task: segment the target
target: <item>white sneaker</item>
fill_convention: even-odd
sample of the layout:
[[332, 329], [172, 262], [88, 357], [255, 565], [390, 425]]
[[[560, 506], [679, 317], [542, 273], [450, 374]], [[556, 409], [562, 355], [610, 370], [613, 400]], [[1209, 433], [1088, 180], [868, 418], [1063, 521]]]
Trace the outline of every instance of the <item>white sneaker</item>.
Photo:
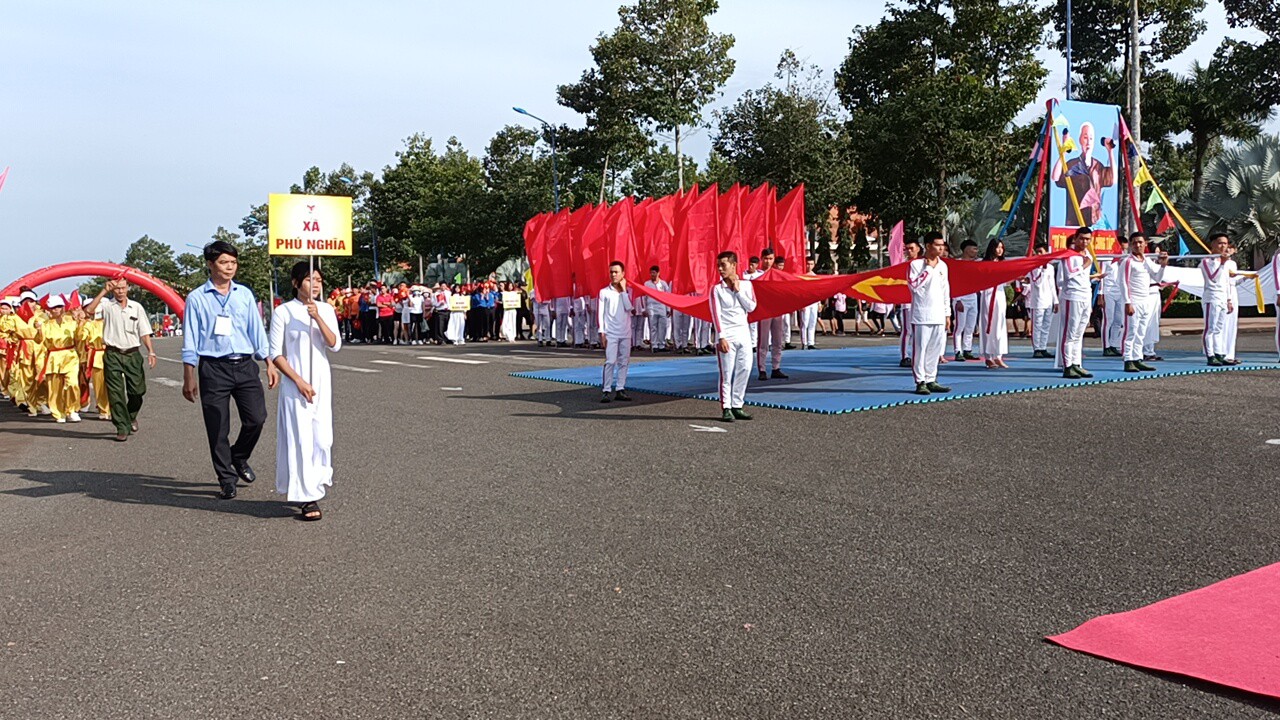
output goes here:
[[55, 422], [59, 424], [64, 424], [67, 422], [66, 418], [57, 418], [56, 417]]
[[81, 422], [81, 418], [78, 412], [71, 412], [69, 415], [68, 420], [73, 423], [77, 423]]
[[109, 413], [100, 413], [98, 417], [99, 417], [100, 420], [109, 421], [111, 420], [111, 417]]
[[52, 413], [50, 408], [46, 404], [42, 404], [38, 406], [38, 411], [40, 415], [51, 415]]

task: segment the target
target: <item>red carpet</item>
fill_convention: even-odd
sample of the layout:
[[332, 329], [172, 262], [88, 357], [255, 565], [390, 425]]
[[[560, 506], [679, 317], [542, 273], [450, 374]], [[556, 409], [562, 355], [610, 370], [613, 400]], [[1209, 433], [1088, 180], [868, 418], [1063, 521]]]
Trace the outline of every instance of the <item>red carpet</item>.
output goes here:
[[1132, 611], [1098, 617], [1069, 632], [1047, 638], [1067, 648], [1138, 667], [1175, 673], [1262, 695], [1280, 698], [1280, 562]]

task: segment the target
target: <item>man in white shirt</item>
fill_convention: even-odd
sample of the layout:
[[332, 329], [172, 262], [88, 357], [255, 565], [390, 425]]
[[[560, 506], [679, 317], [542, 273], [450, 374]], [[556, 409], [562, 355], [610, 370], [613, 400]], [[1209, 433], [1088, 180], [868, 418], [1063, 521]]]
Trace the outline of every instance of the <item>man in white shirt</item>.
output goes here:
[[1091, 275], [1091, 261], [1085, 253], [1092, 242], [1092, 230], [1086, 226], [1075, 230], [1068, 243], [1070, 249], [1082, 254], [1057, 261], [1058, 267], [1055, 273], [1059, 298], [1052, 309], [1057, 315], [1059, 335], [1055, 366], [1062, 369], [1064, 378], [1071, 379], [1092, 378], [1092, 374], [1082, 367], [1083, 339], [1089, 323], [1091, 309], [1092, 279], [1103, 277], [1102, 273]]
[[1105, 264], [1101, 291], [1096, 301], [1103, 310], [1102, 326], [1103, 348], [1103, 356], [1117, 357], [1122, 356], [1121, 346], [1124, 323], [1124, 314], [1121, 299], [1121, 282], [1119, 274], [1121, 264], [1128, 252], [1129, 240], [1121, 237], [1118, 242], [1120, 249], [1119, 254]]
[[[971, 293], [954, 299], [953, 333], [954, 359], [958, 361], [977, 360], [977, 356], [972, 353], [973, 341], [979, 318], [978, 293]], [[978, 243], [970, 239], [960, 243], [961, 261], [976, 261], [979, 253]]]
[[[666, 342], [671, 313], [671, 309], [656, 300], [646, 297], [645, 304], [647, 315], [649, 334], [652, 352], [667, 352]], [[646, 287], [663, 292], [671, 292], [670, 284], [661, 279], [659, 266], [655, 265], [650, 268], [650, 280], [644, 283]]]
[[[757, 349], [757, 365], [759, 380], [763, 381], [771, 377], [778, 379], [787, 379], [788, 377], [781, 369], [783, 348], [787, 340], [785, 318], [779, 317], [758, 320]], [[772, 248], [766, 248], [761, 251], [761, 263], [758, 277], [773, 268], [776, 254]], [[766, 358], [771, 358], [772, 374], [766, 371]]]
[[1118, 273], [1118, 281], [1124, 316], [1122, 338], [1124, 365], [1125, 372], [1151, 371], [1156, 369], [1143, 362], [1143, 345], [1151, 318], [1150, 296], [1154, 292], [1158, 295], [1158, 287], [1153, 289], [1153, 284], [1158, 284], [1163, 276], [1164, 268], [1168, 262], [1168, 253], [1160, 252], [1158, 264], [1146, 256], [1148, 240], [1144, 233], [1136, 232], [1131, 235], [1129, 244], [1130, 254], [1123, 258]]
[[[751, 255], [747, 271], [741, 275], [741, 279], [753, 281], [764, 273], [760, 270], [760, 257]], [[752, 352], [755, 353], [758, 351], [759, 322], [754, 322], [749, 324], [750, 331]]]
[[[820, 304], [815, 302], [799, 310], [799, 321], [801, 337], [801, 348], [808, 350], [816, 349], [815, 340]], [[815, 272], [816, 262], [813, 257], [807, 257], [805, 263], [805, 272], [801, 277], [812, 278], [818, 278]]]
[[1210, 249], [1214, 256], [1202, 259], [1200, 265], [1204, 289], [1201, 299], [1204, 319], [1202, 347], [1209, 366], [1222, 366], [1226, 364], [1227, 344], [1227, 317], [1236, 311], [1231, 295], [1232, 282], [1227, 235], [1219, 232], [1210, 237]]
[[912, 336], [911, 349], [912, 369], [918, 395], [949, 392], [950, 388], [936, 383], [939, 360], [945, 349], [948, 320], [951, 314], [949, 275], [947, 265], [941, 259], [947, 248], [942, 233], [934, 231], [925, 236], [925, 257], [911, 260], [907, 278], [912, 297], [908, 319]]
[[[1026, 299], [1026, 306], [1032, 325], [1033, 358], [1050, 358], [1054, 355], [1048, 351], [1048, 345], [1054, 308], [1058, 303], [1056, 276], [1053, 263], [1030, 271], [1027, 277], [1028, 285]], [[1042, 241], [1036, 243], [1033, 251], [1035, 255], [1049, 254], [1049, 245]]]
[[737, 254], [728, 250], [717, 255], [717, 267], [721, 280], [712, 288], [709, 301], [714, 325], [719, 335], [716, 349], [720, 380], [719, 396], [722, 409], [721, 419], [725, 422], [753, 419], [744, 409], [745, 394], [751, 368], [750, 351], [750, 332], [747, 317], [756, 307], [756, 299], [751, 281], [737, 278]]
[[551, 344], [551, 304], [539, 298], [535, 288], [533, 292], [533, 308], [535, 331], [535, 336], [538, 347], [543, 347]]
[[600, 291], [598, 297], [597, 326], [599, 341], [605, 352], [605, 362], [603, 371], [602, 404], [613, 400], [626, 401], [632, 400], [624, 391], [632, 344], [631, 339], [632, 326], [631, 322], [632, 304], [626, 285], [624, 264], [615, 260], [609, 267], [611, 284]]

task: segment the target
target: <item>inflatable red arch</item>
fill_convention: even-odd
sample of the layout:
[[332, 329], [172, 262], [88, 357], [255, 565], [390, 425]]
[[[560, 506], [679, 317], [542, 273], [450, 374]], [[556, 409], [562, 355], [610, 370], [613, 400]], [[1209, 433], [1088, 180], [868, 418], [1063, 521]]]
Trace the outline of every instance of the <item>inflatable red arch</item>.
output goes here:
[[82, 261], [59, 264], [47, 267], [34, 271], [14, 281], [0, 292], [0, 297], [17, 295], [21, 286], [28, 286], [34, 288], [46, 283], [73, 277], [105, 277], [112, 278], [122, 276], [131, 283], [135, 284], [152, 293], [162, 300], [180, 319], [184, 314], [185, 302], [184, 298], [162, 281], [148, 274], [133, 268], [108, 262]]

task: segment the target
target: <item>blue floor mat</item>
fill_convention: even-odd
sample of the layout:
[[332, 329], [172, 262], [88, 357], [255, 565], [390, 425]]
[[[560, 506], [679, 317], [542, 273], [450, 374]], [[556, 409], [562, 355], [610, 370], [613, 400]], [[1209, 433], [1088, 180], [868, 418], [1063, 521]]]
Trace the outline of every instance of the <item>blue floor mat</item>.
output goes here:
[[[1030, 359], [1028, 348], [1017, 348], [1007, 359], [1012, 367], [1007, 370], [988, 370], [981, 361], [953, 362], [939, 367], [939, 382], [953, 388], [951, 393], [916, 397], [910, 368], [898, 368], [899, 351], [896, 346], [823, 350], [789, 351], [784, 355], [784, 370], [791, 379], [758, 381], [753, 370], [746, 397], [746, 405], [830, 414], [838, 414], [916, 404], [1103, 383], [1142, 380], [1190, 374], [1280, 368], [1271, 354], [1242, 354], [1240, 366], [1208, 367], [1202, 354], [1183, 352], [1167, 352], [1155, 372], [1125, 373], [1120, 358], [1086, 357], [1085, 365], [1096, 377], [1084, 380], [1066, 380], [1053, 367], [1053, 359]], [[631, 364], [625, 387], [633, 391], [718, 401], [718, 369], [715, 357], [703, 356]], [[579, 368], [511, 373], [517, 377], [599, 387], [602, 377], [601, 364]]]

